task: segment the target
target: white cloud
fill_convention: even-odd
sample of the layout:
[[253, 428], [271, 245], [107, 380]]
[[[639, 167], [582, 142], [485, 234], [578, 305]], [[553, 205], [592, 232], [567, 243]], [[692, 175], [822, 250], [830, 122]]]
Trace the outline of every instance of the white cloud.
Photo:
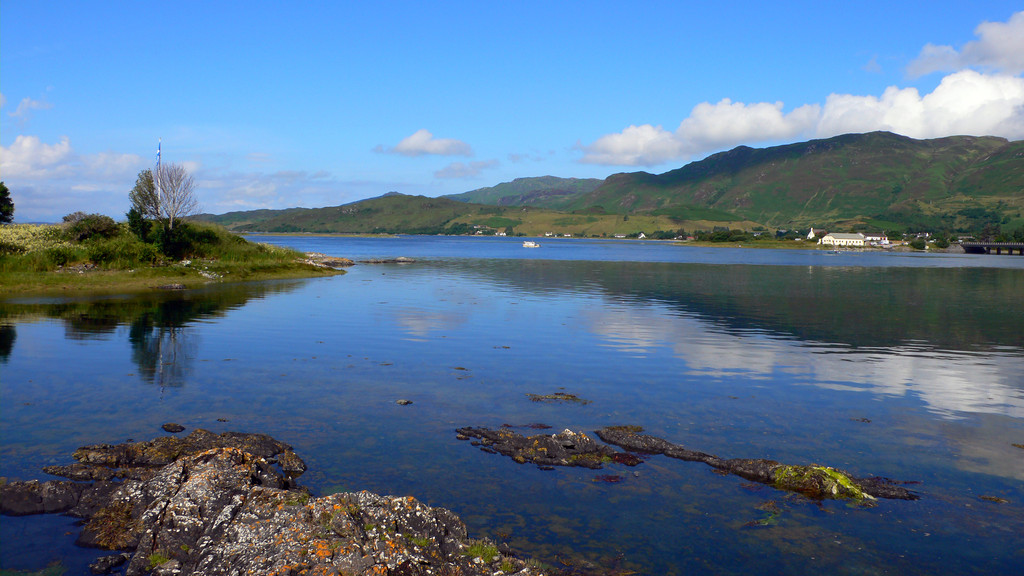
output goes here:
[[1012, 76], [983, 74], [970, 70], [964, 70], [945, 77], [932, 93], [923, 96], [914, 88], [888, 87], [880, 97], [833, 94], [828, 97], [817, 127], [817, 135], [828, 136], [844, 133], [886, 130], [916, 138], [933, 138], [954, 135], [996, 135], [1014, 139], [1024, 137], [1024, 79]]
[[25, 97], [21, 101], [15, 111], [9, 113], [9, 116], [22, 120], [28, 120], [33, 110], [46, 110], [52, 108], [52, 104], [48, 102], [40, 100], [32, 100], [31, 98]]
[[454, 162], [442, 169], [435, 172], [434, 175], [436, 178], [445, 179], [468, 178], [478, 176], [483, 170], [497, 167], [500, 163], [496, 160], [489, 160], [485, 161], [477, 161], [468, 163], [458, 162]]
[[112, 152], [82, 155], [75, 152], [68, 137], [63, 136], [58, 143], [48, 144], [31, 135], [18, 135], [9, 147], [0, 146], [0, 173], [16, 198], [17, 210], [15, 216], [19, 222], [40, 221], [57, 221], [65, 214], [78, 210], [102, 213], [115, 216], [124, 214], [127, 209], [127, 194], [139, 169], [143, 167], [144, 162], [139, 156]]
[[50, 177], [66, 172], [68, 167], [66, 162], [73, 159], [73, 154], [68, 136], [62, 137], [60, 143], [49, 145], [41, 142], [39, 138], [35, 136], [18, 135], [10, 147], [0, 147], [0, 171], [6, 179], [17, 178], [37, 178]]
[[644, 125], [626, 127], [621, 133], [605, 135], [589, 145], [576, 145], [585, 153], [580, 162], [607, 165], [654, 165], [684, 157], [688, 155], [683, 143], [672, 133], [665, 130], [660, 126]]
[[447, 156], [472, 156], [473, 152], [470, 146], [464, 142], [455, 139], [435, 138], [427, 129], [421, 129], [402, 140], [394, 148], [386, 148], [378, 145], [374, 150], [377, 152], [397, 154], [407, 156], [436, 155]]
[[583, 163], [622, 165], [655, 165], [742, 143], [790, 138], [812, 131], [820, 112], [818, 105], [806, 105], [785, 114], [782, 102], [745, 104], [724, 99], [715, 104], [705, 102], [695, 106], [688, 117], [682, 121], [675, 132], [670, 132], [659, 126], [645, 125], [628, 127], [620, 133], [603, 136], [590, 145], [577, 147], [584, 150]]
[[693, 108], [689, 117], [683, 120], [676, 132], [676, 136], [686, 143], [688, 149], [699, 151], [733, 145], [734, 143], [755, 140], [774, 140], [791, 138], [806, 132], [814, 126], [820, 111], [818, 105], [804, 105], [784, 115], [782, 102], [745, 104], [724, 99], [716, 104], [702, 103]]
[[1007, 22], [983, 22], [974, 30], [978, 40], [966, 43], [959, 52], [953, 46], [928, 44], [923, 48], [919, 56], [907, 68], [909, 74], [916, 77], [939, 71], [947, 72], [972, 67], [977, 67], [1004, 72], [1010, 74], [1019, 74], [1024, 72], [1024, 11], [1013, 14]]

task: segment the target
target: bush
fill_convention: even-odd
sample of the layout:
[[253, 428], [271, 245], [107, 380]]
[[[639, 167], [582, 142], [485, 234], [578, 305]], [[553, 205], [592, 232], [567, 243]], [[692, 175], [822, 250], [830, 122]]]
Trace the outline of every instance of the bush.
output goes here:
[[909, 245], [916, 250], [926, 250], [927, 246], [926, 241], [921, 238], [915, 238], [914, 240], [910, 241]]
[[156, 247], [141, 241], [132, 235], [124, 235], [113, 238], [94, 241], [88, 248], [88, 258], [96, 264], [118, 268], [128, 268], [146, 264], [151, 264], [157, 260], [158, 254]]
[[66, 225], [66, 234], [70, 240], [79, 242], [93, 238], [109, 238], [118, 234], [120, 228], [115, 221], [108, 216], [97, 214], [84, 215], [80, 211], [64, 217]]
[[79, 259], [80, 255], [76, 249], [70, 246], [62, 245], [47, 248], [44, 252], [46, 258], [53, 266], [64, 266]]
[[22, 245], [16, 244], [12, 242], [7, 242], [0, 239], [0, 256], [17, 254], [21, 254], [27, 251]]
[[146, 241], [152, 227], [152, 222], [145, 219], [143, 215], [137, 208], [133, 207], [127, 214], [127, 221], [129, 230], [140, 240]]
[[209, 255], [213, 253], [213, 248], [221, 244], [221, 237], [215, 229], [186, 222], [182, 222], [172, 229], [161, 228], [157, 235], [157, 243], [161, 252], [169, 257], [176, 259], [187, 257], [200, 257]]

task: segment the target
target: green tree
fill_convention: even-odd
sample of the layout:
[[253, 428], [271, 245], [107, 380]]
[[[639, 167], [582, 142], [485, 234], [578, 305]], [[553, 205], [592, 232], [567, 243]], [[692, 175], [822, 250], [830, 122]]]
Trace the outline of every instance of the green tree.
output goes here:
[[131, 204], [133, 210], [143, 217], [155, 219], [160, 217], [159, 202], [156, 191], [153, 175], [151, 170], [147, 169], [139, 172], [135, 185], [129, 193], [129, 197]]
[[14, 204], [10, 196], [9, 188], [0, 180], [0, 223], [9, 223], [13, 221], [14, 208]]

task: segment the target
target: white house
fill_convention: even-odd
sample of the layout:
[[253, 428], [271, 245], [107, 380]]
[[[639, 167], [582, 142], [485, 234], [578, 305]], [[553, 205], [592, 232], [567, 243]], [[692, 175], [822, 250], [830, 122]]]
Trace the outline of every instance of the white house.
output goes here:
[[819, 239], [819, 244], [835, 246], [840, 246], [863, 247], [865, 244], [865, 236], [860, 233], [851, 234], [837, 233], [830, 233]]
[[889, 243], [888, 237], [883, 233], [869, 233], [864, 235], [866, 242], [873, 245], [888, 245]]
[[809, 232], [807, 236], [807, 240], [814, 240], [817, 235], [822, 234], [822, 235], [827, 234], [827, 231], [823, 229], [816, 229], [812, 227]]

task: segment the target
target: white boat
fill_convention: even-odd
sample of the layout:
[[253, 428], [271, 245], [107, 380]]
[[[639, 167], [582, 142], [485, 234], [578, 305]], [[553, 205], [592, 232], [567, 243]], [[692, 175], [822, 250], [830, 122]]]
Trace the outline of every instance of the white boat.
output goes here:
[[540, 247], [540, 244], [534, 241], [524, 241], [522, 245], [523, 247], [530, 248], [536, 248]]

